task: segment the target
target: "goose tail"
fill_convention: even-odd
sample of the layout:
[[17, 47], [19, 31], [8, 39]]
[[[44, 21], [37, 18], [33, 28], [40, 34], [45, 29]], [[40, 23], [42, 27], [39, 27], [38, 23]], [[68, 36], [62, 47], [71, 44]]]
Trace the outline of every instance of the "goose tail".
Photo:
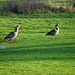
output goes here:
[[49, 34], [44, 35], [47, 36]]
[[8, 39], [8, 37], [7, 35], [4, 39], [4, 40], [7, 39]]

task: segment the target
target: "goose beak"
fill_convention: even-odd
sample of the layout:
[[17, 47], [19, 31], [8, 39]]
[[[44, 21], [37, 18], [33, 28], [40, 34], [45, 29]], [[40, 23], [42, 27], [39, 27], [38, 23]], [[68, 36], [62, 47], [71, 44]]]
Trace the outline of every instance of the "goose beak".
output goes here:
[[19, 28], [21, 27], [20, 25]]
[[21, 26], [20, 27], [21, 29]]

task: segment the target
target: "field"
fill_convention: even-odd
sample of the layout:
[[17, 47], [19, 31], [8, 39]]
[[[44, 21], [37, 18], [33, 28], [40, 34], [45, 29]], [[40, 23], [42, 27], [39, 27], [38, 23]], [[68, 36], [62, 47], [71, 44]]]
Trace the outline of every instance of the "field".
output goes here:
[[[74, 75], [75, 71], [75, 14], [74, 12], [72, 13], [62, 13], [54, 14], [56, 13], [45, 14], [41, 14], [23, 15], [13, 14], [10, 16], [0, 16], [0, 75]], [[15, 38], [13, 43], [11, 43], [11, 41], [6, 40], [6, 42], [4, 42], [4, 38], [9, 32], [14, 31], [14, 27], [18, 25], [22, 26], [21, 27], [19, 30], [18, 36]], [[52, 39], [52, 36], [46, 36], [45, 37], [46, 33], [55, 28], [55, 24], [57, 24], [57, 23], [61, 26], [59, 27], [60, 31], [58, 35], [54, 37], [56, 38], [54, 39]]]

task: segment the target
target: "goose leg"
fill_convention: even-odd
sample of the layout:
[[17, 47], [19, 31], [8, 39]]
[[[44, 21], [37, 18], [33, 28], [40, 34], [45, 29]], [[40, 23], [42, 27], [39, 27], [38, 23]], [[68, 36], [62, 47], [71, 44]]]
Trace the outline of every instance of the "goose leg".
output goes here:
[[13, 39], [11, 39], [12, 44], [13, 43]]
[[53, 38], [54, 40], [54, 35]]

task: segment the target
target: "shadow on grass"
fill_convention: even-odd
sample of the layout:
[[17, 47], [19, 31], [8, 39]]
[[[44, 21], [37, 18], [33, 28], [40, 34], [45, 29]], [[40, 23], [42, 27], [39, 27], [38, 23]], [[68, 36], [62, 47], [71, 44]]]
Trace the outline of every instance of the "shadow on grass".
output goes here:
[[0, 41], [0, 43], [9, 43], [6, 41], [2, 41], [4, 40]]
[[[75, 50], [75, 47], [69, 47], [71, 46], [65, 47], [66, 44], [68, 45], [72, 44], [71, 45], [75, 43], [69, 43], [71, 44], [65, 43], [65, 44], [56, 44], [58, 45], [55, 44], [50, 46], [48, 43], [48, 45], [42, 44], [44, 45], [38, 45], [24, 46], [9, 48], [1, 50], [0, 51], [0, 57], [1, 57], [0, 61], [27, 61], [42, 60], [75, 60], [74, 54], [75, 52], [74, 48]], [[54, 47], [57, 46], [60, 45], [59, 47]]]
[[68, 14], [62, 13], [58, 13], [46, 14], [32, 14], [28, 15], [30, 14], [26, 15], [17, 15], [19, 19], [20, 18], [38, 18], [36, 19], [41, 18], [45, 18], [43, 19], [50, 18], [48, 19], [53, 18], [74, 18], [75, 17], [75, 13], [73, 12], [71, 13], [66, 13]]
[[[47, 13], [43, 14], [25, 14], [27, 15], [23, 14], [22, 15], [16, 14], [15, 16], [9, 15], [11, 16], [8, 16], [10, 18], [16, 17], [15, 18], [17, 17], [18, 18], [29, 18], [34, 19], [35, 18], [40, 19], [38, 18], [43, 19], [41, 18], [45, 19], [50, 18], [48, 19], [53, 18], [74, 18], [75, 16], [75, 12], [71, 12], [69, 13], [51, 13], [47, 14], [49, 13], [45, 14]], [[2, 17], [6, 18], [7, 18], [8, 17], [7, 16], [1, 16], [0, 18], [4, 18]]]

